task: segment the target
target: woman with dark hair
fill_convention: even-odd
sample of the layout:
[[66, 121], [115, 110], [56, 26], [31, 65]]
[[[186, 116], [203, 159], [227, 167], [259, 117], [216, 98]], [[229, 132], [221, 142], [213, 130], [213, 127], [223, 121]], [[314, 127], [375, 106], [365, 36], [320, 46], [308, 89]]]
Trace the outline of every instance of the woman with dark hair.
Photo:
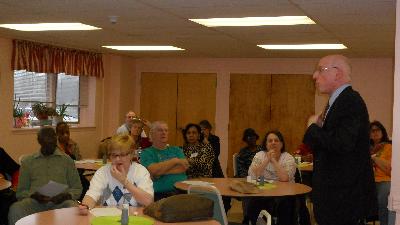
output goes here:
[[65, 122], [58, 122], [56, 126], [56, 131], [58, 142], [58, 148], [65, 153], [75, 160], [79, 160], [82, 158], [79, 149], [78, 144], [71, 139], [70, 136], [70, 132], [69, 125]]
[[388, 225], [388, 211], [387, 207], [388, 203], [388, 196], [390, 192], [391, 178], [391, 166], [392, 150], [392, 146], [385, 128], [379, 121], [374, 121], [370, 123], [370, 133], [371, 153], [371, 157], [373, 161], [375, 180], [377, 191], [379, 220], [381, 225]]
[[134, 118], [131, 123], [130, 135], [132, 138], [134, 142], [133, 146], [134, 150], [140, 149], [138, 148], [144, 149], [151, 146], [152, 144], [149, 140], [149, 138], [147, 137], [142, 137], [142, 135], [144, 124], [141, 119], [137, 118]]
[[[265, 136], [262, 145], [264, 149], [255, 155], [249, 169], [249, 175], [256, 178], [261, 177], [267, 180], [271, 180], [283, 182], [294, 182], [294, 177], [296, 170], [296, 164], [294, 158], [290, 154], [285, 151], [285, 143], [282, 134], [278, 131], [269, 131]], [[251, 198], [248, 206], [249, 210], [248, 214], [252, 224], [255, 224], [259, 213], [262, 209], [266, 209], [276, 215], [278, 219], [278, 225], [291, 225], [294, 221], [293, 215], [294, 199], [290, 197], [285, 198], [280, 198], [278, 202], [265, 198]]]
[[[56, 126], [57, 143], [57, 147], [63, 152], [69, 156], [74, 160], [81, 160], [82, 157], [79, 150], [78, 144], [70, 138], [70, 132], [69, 125], [65, 122], [59, 122]], [[80, 197], [80, 201], [83, 198], [86, 192], [89, 188], [90, 184], [89, 180], [84, 176], [84, 170], [82, 169], [78, 169], [78, 171], [82, 186], [82, 192]]]
[[217, 178], [223, 178], [224, 176], [219, 160], [220, 150], [220, 141], [219, 137], [211, 133], [212, 127], [209, 121], [207, 120], [201, 120], [199, 124], [201, 128], [201, 131], [204, 136], [204, 142], [206, 143], [210, 143], [212, 147], [214, 155], [214, 160], [212, 172], [212, 177]]
[[261, 145], [257, 145], [256, 143], [259, 138], [258, 134], [256, 133], [254, 129], [250, 128], [248, 128], [244, 130], [244, 131], [242, 139], [246, 144], [246, 146], [239, 151], [237, 158], [237, 177], [247, 177], [248, 175], [248, 170], [256, 153], [262, 150], [262, 146]]
[[185, 155], [189, 162], [189, 168], [186, 172], [189, 178], [204, 177], [212, 177], [212, 168], [214, 160], [214, 155], [213, 150], [211, 144], [207, 143], [203, 143], [203, 136], [201, 133], [201, 129], [199, 125], [190, 123], [185, 128], [183, 131], [183, 137], [185, 142], [183, 147], [183, 151]]
[[249, 169], [249, 175], [254, 177], [258, 177], [262, 176], [268, 180], [272, 180], [284, 182], [294, 182], [294, 175], [296, 170], [296, 166], [294, 158], [290, 154], [285, 151], [285, 143], [282, 134], [278, 131], [270, 131], [266, 134], [262, 144], [264, 150], [257, 153], [254, 157], [251, 165]]

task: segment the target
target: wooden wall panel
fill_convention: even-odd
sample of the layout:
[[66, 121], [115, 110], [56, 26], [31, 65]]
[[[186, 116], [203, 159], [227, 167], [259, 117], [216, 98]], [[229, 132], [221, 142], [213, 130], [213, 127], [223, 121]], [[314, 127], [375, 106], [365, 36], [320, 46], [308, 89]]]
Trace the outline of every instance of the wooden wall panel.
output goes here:
[[260, 143], [263, 136], [268, 129], [269, 131], [270, 109], [270, 91], [271, 77], [268, 75], [244, 74], [231, 74], [230, 81], [229, 116], [229, 144], [228, 155], [227, 172], [228, 176], [233, 176], [232, 155], [240, 150], [244, 145], [242, 140], [243, 132], [246, 128], [254, 128], [261, 138], [257, 141]]
[[183, 143], [182, 129], [189, 123], [197, 123], [204, 119], [209, 120], [214, 126], [215, 122], [216, 98], [216, 74], [178, 74], [178, 84], [177, 125], [176, 144], [181, 146]]
[[314, 108], [315, 100], [314, 102], [315, 90], [314, 83], [310, 75], [272, 75], [271, 108], [271, 128], [280, 130], [285, 138], [286, 150], [290, 153], [294, 151], [299, 144], [301, 144], [306, 127], [308, 117], [314, 113]]
[[169, 142], [171, 145], [175, 145], [176, 133], [176, 122], [177, 112], [176, 108], [177, 102], [177, 75], [168, 73], [142, 73], [141, 78], [141, 117], [142, 117], [150, 121], [156, 121], [161, 120], [167, 122], [169, 127]]

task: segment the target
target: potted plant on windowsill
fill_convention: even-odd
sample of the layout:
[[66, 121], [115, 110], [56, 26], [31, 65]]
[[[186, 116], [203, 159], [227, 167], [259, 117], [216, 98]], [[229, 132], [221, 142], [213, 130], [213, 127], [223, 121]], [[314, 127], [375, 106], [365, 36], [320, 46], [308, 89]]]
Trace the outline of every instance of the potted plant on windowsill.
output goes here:
[[51, 116], [55, 115], [55, 109], [47, 106], [47, 105], [41, 102], [38, 102], [32, 105], [32, 111], [36, 118], [38, 119], [41, 126], [46, 125], [51, 125], [52, 120], [49, 120], [49, 116]]
[[58, 125], [56, 124], [63, 121], [65, 116], [69, 116], [66, 113], [66, 111], [69, 105], [67, 104], [63, 104], [58, 106], [57, 106], [55, 114], [53, 117], [53, 125]]
[[25, 115], [23, 111], [19, 106], [20, 101], [20, 97], [17, 102], [17, 100], [14, 100], [13, 107], [13, 112], [14, 124], [14, 128], [20, 128], [26, 125], [26, 120]]

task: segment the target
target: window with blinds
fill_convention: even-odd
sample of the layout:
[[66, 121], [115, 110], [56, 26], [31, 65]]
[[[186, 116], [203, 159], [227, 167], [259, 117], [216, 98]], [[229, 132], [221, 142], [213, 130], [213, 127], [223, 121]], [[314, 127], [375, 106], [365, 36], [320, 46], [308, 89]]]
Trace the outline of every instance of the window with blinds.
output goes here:
[[52, 107], [64, 104], [68, 105], [66, 114], [69, 116], [64, 117], [65, 122], [79, 123], [80, 100], [86, 97], [80, 95], [81, 90], [87, 90], [87, 88], [81, 86], [89, 84], [86, 77], [67, 75], [63, 73], [55, 74], [51, 74], [30, 72], [23, 70], [14, 70], [14, 94], [15, 96], [14, 101], [19, 101], [19, 108], [30, 114], [31, 119], [36, 120], [36, 119], [31, 111], [31, 106], [37, 102], [42, 102]]

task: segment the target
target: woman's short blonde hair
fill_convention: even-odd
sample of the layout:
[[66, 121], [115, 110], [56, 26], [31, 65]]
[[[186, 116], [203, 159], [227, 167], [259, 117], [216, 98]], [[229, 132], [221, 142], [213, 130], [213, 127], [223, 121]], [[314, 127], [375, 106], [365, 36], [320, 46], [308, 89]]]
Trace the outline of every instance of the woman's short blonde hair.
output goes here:
[[107, 154], [109, 155], [111, 154], [113, 150], [118, 150], [125, 153], [130, 152], [128, 153], [132, 152], [133, 148], [132, 147], [134, 142], [131, 136], [127, 134], [122, 134], [118, 135], [113, 135], [107, 147]]

